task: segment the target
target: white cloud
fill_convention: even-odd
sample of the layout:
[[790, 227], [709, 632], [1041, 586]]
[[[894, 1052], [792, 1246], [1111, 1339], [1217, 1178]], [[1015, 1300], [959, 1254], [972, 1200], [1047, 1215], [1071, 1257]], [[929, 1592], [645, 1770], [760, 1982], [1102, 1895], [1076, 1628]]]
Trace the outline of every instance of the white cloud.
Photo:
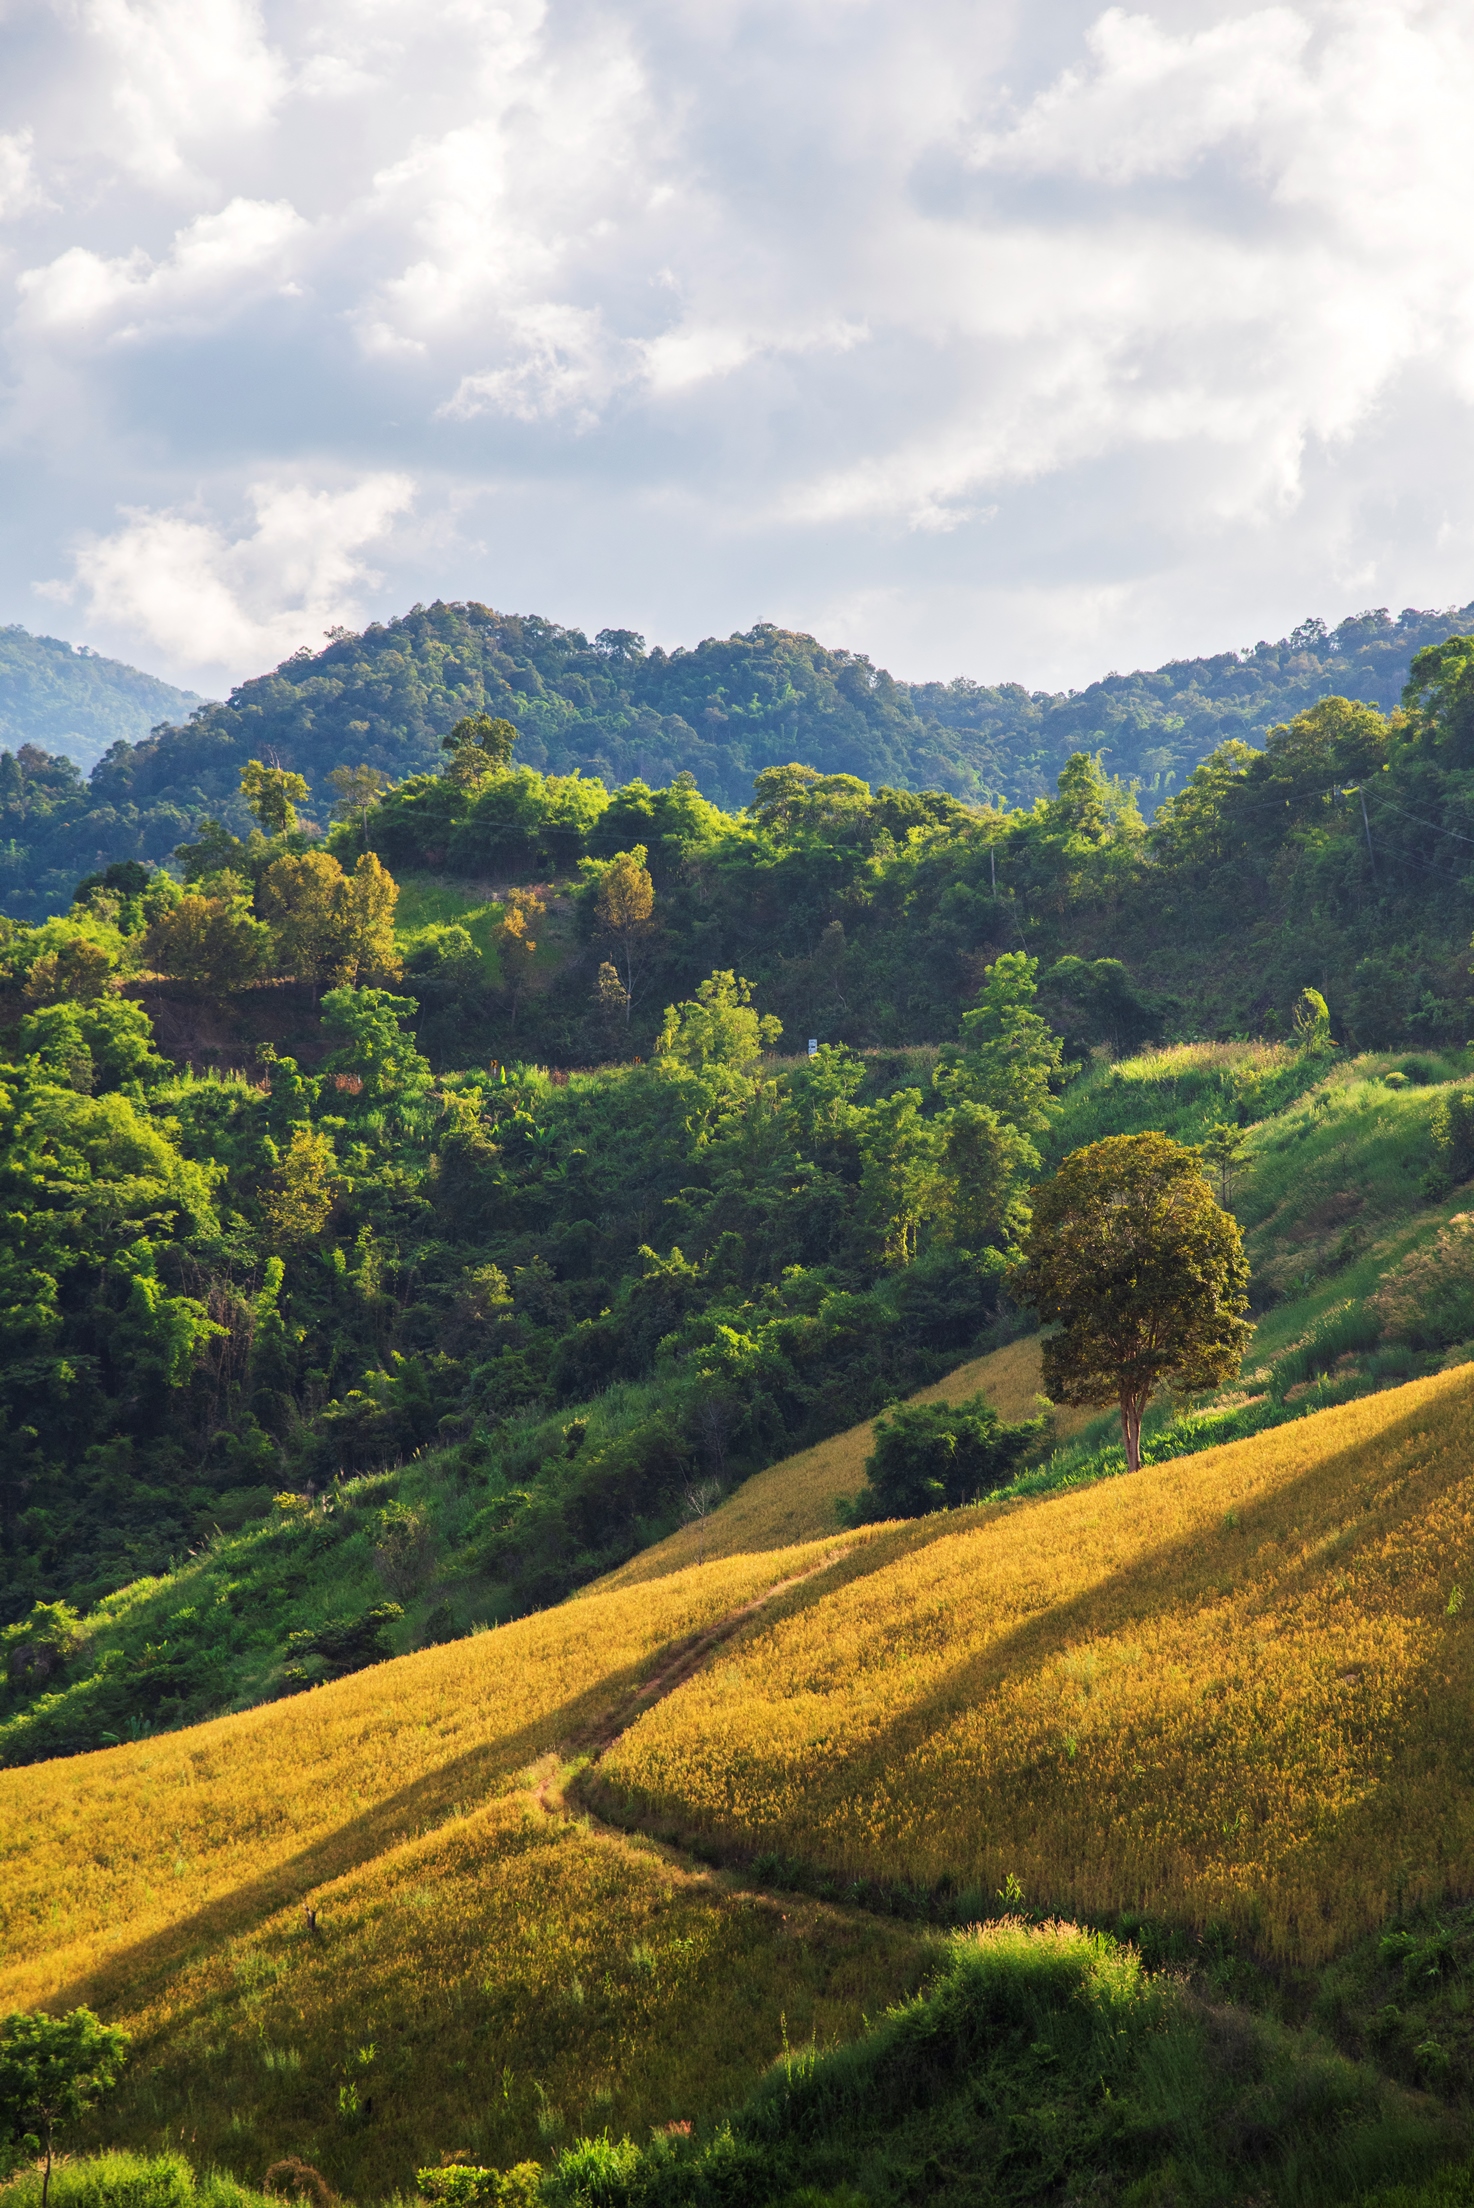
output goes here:
[[[1257, 516], [1265, 526], [1299, 494], [1306, 445], [1349, 439], [1410, 365], [1432, 359], [1463, 389], [1474, 357], [1474, 298], [1462, 210], [1474, 191], [1474, 142], [1460, 122], [1474, 93], [1474, 39], [1450, 35], [1450, 12], [1353, 1], [1332, 10], [1269, 9], [1173, 37], [1150, 18], [1111, 8], [1088, 34], [1091, 65], [1069, 67], [1012, 121], [973, 139], [968, 166], [1013, 189], [1015, 199], [952, 258], [957, 284], [950, 335], [976, 367], [961, 398], [883, 450], [854, 455], [785, 498], [782, 511], [812, 518], [897, 514], [927, 525], [947, 503], [981, 488], [1027, 482], [1124, 450], [1167, 444], [1191, 454], [1204, 520]], [[1209, 198], [1195, 203], [1159, 186], [1195, 171], [1212, 155], [1231, 163]], [[1041, 206], [1027, 188], [1040, 182], [1091, 189]]]
[[203, 215], [177, 233], [167, 256], [156, 264], [140, 249], [111, 259], [73, 245], [47, 266], [22, 272], [17, 282], [28, 319], [38, 329], [58, 333], [94, 329], [99, 323], [124, 321], [130, 328], [210, 310], [237, 311], [260, 285], [279, 286], [290, 263], [290, 248], [300, 241], [307, 227], [287, 201], [262, 202], [236, 198], [218, 214]]
[[[108, 633], [140, 638], [174, 668], [208, 672], [269, 665], [304, 643], [316, 646], [329, 626], [361, 620], [362, 593], [379, 581], [363, 554], [410, 505], [414, 486], [405, 475], [384, 472], [337, 490], [285, 482], [257, 483], [248, 492], [255, 526], [232, 534], [209, 518], [180, 509], [127, 511], [122, 528], [84, 544], [74, 557], [75, 582], [63, 587], [68, 600], [82, 596], [91, 626]], [[64, 594], [53, 584], [42, 591], [53, 597]]]
[[43, 203], [43, 195], [34, 174], [32, 156], [33, 133], [27, 128], [11, 133], [0, 133], [0, 221], [11, 220]]
[[96, 68], [106, 87], [106, 140], [124, 168], [153, 186], [187, 185], [197, 174], [196, 161], [212, 168], [223, 151], [268, 120], [287, 87], [282, 57], [265, 38], [261, 10], [249, 0], [82, 0], [79, 19], [84, 47], [78, 61]]
[[444, 418], [467, 420], [486, 412], [498, 413], [528, 424], [568, 414], [578, 429], [592, 428], [604, 401], [637, 370], [638, 359], [608, 339], [598, 311], [547, 303], [509, 310], [506, 319], [509, 337], [518, 355], [513, 364], [464, 376], [440, 412]]
[[1285, 6], [1212, 23], [1201, 30], [1173, 37], [1149, 15], [1111, 6], [1087, 32], [1085, 42], [1092, 64], [1068, 67], [1007, 130], [980, 133], [973, 146], [974, 163], [1014, 175], [1071, 173], [1119, 186], [1142, 177], [1183, 176], [1209, 151], [1231, 141], [1250, 148], [1270, 129], [1295, 126], [1313, 110], [1304, 64], [1312, 28], [1307, 16]]
[[[1085, 13], [993, 0], [463, 0], [55, 0], [51, 37], [0, 80], [1, 296], [9, 356], [0, 421], [15, 528], [0, 540], [0, 597], [23, 619], [33, 574], [60, 571], [85, 538], [77, 589], [118, 649], [241, 674], [350, 600], [382, 613], [420, 597], [468, 595], [674, 640], [763, 618], [847, 624], [844, 641], [908, 663], [1041, 681], [1259, 634], [1364, 593], [1442, 603], [1474, 593], [1474, 255], [1465, 214], [1474, 197], [1474, 20], [1463, 0], [1164, 0]], [[270, 493], [245, 529], [220, 528], [247, 483], [319, 487]], [[413, 481], [416, 513], [392, 499], [320, 486]]]

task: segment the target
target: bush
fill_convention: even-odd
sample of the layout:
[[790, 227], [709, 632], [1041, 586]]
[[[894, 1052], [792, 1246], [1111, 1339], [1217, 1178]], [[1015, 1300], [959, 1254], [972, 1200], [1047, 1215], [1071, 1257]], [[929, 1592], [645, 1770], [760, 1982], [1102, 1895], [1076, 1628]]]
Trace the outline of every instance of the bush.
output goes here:
[[[51, 2208], [269, 2208], [262, 2196], [223, 2173], [211, 2171], [197, 2175], [184, 2156], [172, 2152], [153, 2157], [122, 2151], [111, 2151], [57, 2161], [53, 2169], [50, 2188]], [[5, 2208], [36, 2208], [41, 2192], [41, 2173], [27, 2170], [4, 2189]]]
[[874, 1451], [864, 1464], [868, 1483], [851, 1510], [851, 1523], [860, 1524], [893, 1517], [914, 1517], [936, 1509], [961, 1507], [1006, 1483], [1025, 1454], [1044, 1433], [1044, 1418], [1007, 1425], [981, 1392], [961, 1404], [901, 1405], [876, 1420]]
[[535, 2208], [541, 2185], [541, 2165], [528, 2160], [504, 2172], [459, 2163], [417, 2171], [416, 2184], [422, 2197], [445, 2208]]
[[892, 2011], [855, 2043], [823, 2054], [809, 2049], [776, 2065], [738, 2116], [706, 2143], [583, 2141], [560, 2157], [544, 2189], [565, 2208], [736, 2208], [853, 2186], [870, 2202], [996, 2203], [1003, 2208], [1083, 2195], [1201, 2204], [1256, 2197], [1339, 2204], [1392, 2177], [1421, 2177], [1451, 2142], [1449, 2119], [1312, 2041], [1245, 2013], [1209, 2005], [1166, 1976], [1150, 1977], [1134, 1948], [1066, 1923], [1031, 1925], [1009, 1917], [952, 1940], [932, 1990]]
[[388, 1630], [404, 1616], [402, 1606], [391, 1601], [377, 1605], [360, 1616], [314, 1628], [300, 1629], [289, 1633], [283, 1679], [295, 1686], [313, 1685], [340, 1678], [394, 1655]]
[[1417, 1348], [1439, 1349], [1474, 1336], [1474, 1213], [1460, 1213], [1451, 1218], [1432, 1243], [1409, 1253], [1369, 1300], [1368, 1309], [1376, 1317], [1385, 1338]]
[[1445, 1187], [1459, 1186], [1474, 1177], [1474, 1090], [1462, 1087], [1451, 1090], [1437, 1102], [1430, 1117], [1429, 1127], [1437, 1158], [1437, 1177]]

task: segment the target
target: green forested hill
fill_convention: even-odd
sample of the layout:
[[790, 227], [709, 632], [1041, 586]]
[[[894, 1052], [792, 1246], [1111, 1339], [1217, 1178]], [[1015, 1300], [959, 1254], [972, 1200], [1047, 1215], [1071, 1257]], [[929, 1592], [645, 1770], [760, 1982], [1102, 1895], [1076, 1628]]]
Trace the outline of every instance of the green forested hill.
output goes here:
[[48, 636], [36, 636], [15, 625], [0, 628], [0, 746], [17, 752], [25, 744], [66, 755], [84, 770], [89, 769], [117, 741], [137, 743], [162, 722], [178, 721], [204, 702], [195, 692], [184, 690], [126, 664]]
[[1029, 804], [1048, 791], [1071, 752], [1100, 752], [1111, 775], [1140, 782], [1147, 811], [1179, 787], [1195, 765], [1229, 736], [1258, 743], [1267, 729], [1329, 693], [1391, 707], [1416, 649], [1474, 622], [1474, 608], [1356, 615], [1332, 631], [1313, 619], [1279, 642], [1104, 679], [1077, 693], [1030, 693], [1017, 684], [903, 683], [855, 655], [769, 625], [667, 654], [627, 631], [582, 632], [473, 605], [436, 604], [356, 634], [334, 634], [320, 654], [302, 652], [176, 727], [112, 747], [83, 785], [67, 760], [0, 761], [0, 892], [5, 910], [28, 918], [64, 908], [76, 877], [100, 864], [131, 858], [162, 861], [207, 812], [232, 812], [241, 764], [259, 754], [302, 772], [321, 799], [332, 767], [367, 763], [398, 780], [436, 766], [439, 739], [463, 713], [485, 709], [517, 725], [520, 763], [556, 774], [664, 784], [687, 771], [706, 796], [731, 808], [746, 804], [755, 772], [793, 759], [882, 788], [939, 790], [971, 803]]
[[[1006, 813], [795, 768], [765, 769], [744, 812], [723, 813], [687, 782], [621, 790], [506, 763], [496, 732], [317, 839], [292, 820], [285, 774], [247, 777], [267, 834], [208, 833], [182, 855], [187, 884], [130, 864], [83, 883], [72, 917], [0, 930], [0, 1522], [12, 1602], [104, 1589], [157, 1567], [205, 1528], [258, 1514], [276, 1486], [317, 1486], [438, 1446], [463, 1447], [464, 1532], [489, 1601], [546, 1601], [640, 1546], [708, 1478], [721, 1483], [959, 1360], [996, 1313], [998, 1280], [1070, 1072], [1159, 1037], [1203, 1046], [1207, 1102], [1244, 1125], [1283, 1105], [1258, 1059], [1224, 1087], [1214, 1055], [1230, 1037], [1280, 1037], [1274, 1081], [1319, 1081], [1320, 1051], [1414, 1051], [1382, 1074], [1457, 1087], [1440, 1151], [1431, 1119], [1395, 1162], [1395, 1209], [1474, 1175], [1463, 1049], [1474, 1028], [1469, 972], [1474, 840], [1474, 639], [1455, 638], [1418, 656], [1399, 716], [1325, 699], [1253, 748], [1223, 744], [1148, 826], [1088, 753], [1067, 761], [1054, 797]], [[1363, 1211], [1337, 1138], [1311, 1221], [1271, 1255], [1280, 1294], [1353, 1261]], [[1327, 996], [1310, 1047], [1291, 1013], [1307, 984]], [[1068, 1085], [1064, 1121], [1081, 1140], [1094, 1090]], [[418, 1543], [414, 1524], [390, 1516], [385, 1539]]]

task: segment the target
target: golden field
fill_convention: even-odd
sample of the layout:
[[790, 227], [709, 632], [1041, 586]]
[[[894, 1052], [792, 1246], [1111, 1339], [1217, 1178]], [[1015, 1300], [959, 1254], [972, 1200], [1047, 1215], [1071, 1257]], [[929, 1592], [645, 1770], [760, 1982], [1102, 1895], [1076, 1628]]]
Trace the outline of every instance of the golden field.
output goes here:
[[[867, 1420], [749, 1478], [707, 1521], [703, 1530], [691, 1524], [640, 1554], [598, 1583], [600, 1590], [637, 1585], [707, 1559], [781, 1548], [833, 1534], [837, 1500], [856, 1494], [864, 1484], [864, 1464], [872, 1449], [874, 1420]], [[960, 1402], [982, 1389], [1006, 1421], [1034, 1418], [1047, 1403], [1041, 1395], [1042, 1357], [1039, 1336], [1026, 1337], [970, 1362], [907, 1400]], [[1051, 1406], [1052, 1429], [1056, 1440], [1068, 1440], [1097, 1413]]]
[[793, 1576], [830, 1568], [834, 1544], [722, 1562], [653, 1589], [591, 1600], [369, 1670], [299, 1697], [140, 1744], [6, 1772], [0, 1780], [0, 2007], [91, 2003], [135, 2034], [135, 2054], [103, 2128], [113, 2145], [183, 2145], [253, 2181], [276, 2155], [298, 2152], [362, 2198], [411, 2187], [414, 2168], [456, 2149], [500, 2164], [543, 2155], [575, 2131], [696, 2118], [741, 2097], [785, 2044], [853, 2036], [866, 2011], [915, 1988], [927, 1950], [913, 1932], [801, 1903], [774, 1905], [670, 1859], [655, 1843], [594, 1831], [562, 1809], [559, 1779], [568, 1750], [597, 1749], [681, 1655], [700, 1656], [703, 1634]]
[[823, 1545], [788, 1556], [730, 1559], [639, 1594], [595, 1599], [381, 1665], [305, 1695], [134, 1744], [4, 1772], [0, 1787], [0, 2007], [135, 1996], [198, 1944], [268, 1917], [358, 1864], [519, 1784], [519, 1775], [540, 1756], [598, 1731], [649, 1672], [656, 1654], [830, 1553]]
[[[391, 2193], [445, 2151], [505, 2167], [578, 2133], [699, 2119], [736, 2100], [784, 2045], [844, 2038], [923, 1977], [934, 1952], [926, 1935], [864, 1912], [747, 1891], [740, 1862], [771, 1849], [842, 1875], [1000, 1889], [1016, 1877], [1033, 1906], [1099, 1917], [1130, 1907], [1197, 1923], [1226, 1918], [1269, 1953], [1313, 1964], [1408, 1900], [1469, 1887], [1474, 1869], [1474, 1368], [1462, 1367], [1128, 1479], [678, 1568], [192, 1731], [0, 1774], [0, 2007], [91, 2003], [136, 2034], [136, 2054], [105, 2127], [117, 2145], [180, 2144], [257, 2182], [268, 2158], [298, 2152], [363, 2199]], [[705, 1840], [740, 1867], [712, 1872], [645, 1834]], [[568, 1779], [581, 1791], [642, 1834], [567, 1812]]]
[[1000, 1888], [1011, 1873], [1035, 1902], [1090, 1915], [1129, 1907], [1195, 1921], [1226, 1918], [1275, 1955], [1319, 1961], [1404, 1901], [1469, 1886], [1474, 1875], [1474, 1603], [1474, 1393], [1467, 1365], [1249, 1439], [1059, 1496], [934, 1519], [935, 1538], [894, 1556], [878, 1541], [841, 1585], [798, 1588], [691, 1683], [628, 1730], [599, 1767], [605, 1796], [626, 1811], [741, 1850], [779, 1850], [847, 1875]]
[[803, 1903], [774, 1903], [668, 1861], [657, 1846], [595, 1831], [545, 1806], [535, 1786], [407, 1842], [313, 1890], [319, 1929], [309, 1934], [296, 1905], [280, 1907], [229, 1937], [204, 1943], [141, 2000], [127, 1995], [109, 2005], [137, 2036], [137, 2053], [104, 2124], [109, 2142], [140, 2146], [172, 2142], [255, 2181], [277, 2156], [297, 2153], [353, 2197], [413, 2190], [413, 2170], [454, 2151], [495, 2167], [551, 2157], [559, 2145], [606, 2128], [643, 2137], [653, 2124], [703, 2120], [739, 2100], [789, 2041], [851, 2039], [868, 2011], [913, 1991], [927, 1963], [927, 1944], [896, 1925]]

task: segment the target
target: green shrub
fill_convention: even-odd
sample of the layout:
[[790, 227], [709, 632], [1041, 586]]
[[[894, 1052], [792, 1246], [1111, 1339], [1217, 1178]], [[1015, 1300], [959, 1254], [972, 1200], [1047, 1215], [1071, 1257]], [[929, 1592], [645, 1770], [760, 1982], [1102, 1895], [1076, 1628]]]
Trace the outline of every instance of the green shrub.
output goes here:
[[823, 2054], [811, 2049], [777, 2064], [737, 2118], [704, 2142], [585, 2140], [559, 2158], [544, 2187], [559, 2208], [743, 2208], [856, 2189], [866, 2202], [1020, 2207], [1082, 2196], [1205, 2204], [1250, 2198], [1343, 2204], [1371, 2185], [1428, 2171], [1453, 2140], [1451, 2119], [1307, 2037], [1197, 1998], [1174, 1979], [1149, 1975], [1134, 1949], [1076, 1926], [1003, 1920], [952, 1941], [933, 1989], [891, 2012], [856, 2043]]
[[416, 2185], [423, 2198], [445, 2208], [533, 2208], [540, 2195], [541, 2166], [528, 2160], [505, 2172], [458, 2163], [416, 2172]]
[[1474, 1090], [1459, 1086], [1438, 1099], [1430, 1117], [1429, 1127], [1437, 1159], [1437, 1177], [1445, 1187], [1459, 1186], [1474, 1177]]
[[[51, 2208], [266, 2208], [266, 2196], [244, 2187], [225, 2174], [211, 2171], [199, 2177], [181, 2154], [168, 2153], [152, 2157], [121, 2151], [58, 2160], [53, 2169], [50, 2188]], [[41, 2172], [26, 2169], [3, 2190], [4, 2208], [36, 2208], [41, 2192]]]
[[939, 1403], [898, 1406], [876, 1420], [874, 1452], [865, 1460], [867, 1485], [848, 1512], [852, 1523], [858, 1524], [964, 1506], [1003, 1485], [1044, 1431], [1044, 1418], [1007, 1425], [981, 1392], [958, 1405]]

